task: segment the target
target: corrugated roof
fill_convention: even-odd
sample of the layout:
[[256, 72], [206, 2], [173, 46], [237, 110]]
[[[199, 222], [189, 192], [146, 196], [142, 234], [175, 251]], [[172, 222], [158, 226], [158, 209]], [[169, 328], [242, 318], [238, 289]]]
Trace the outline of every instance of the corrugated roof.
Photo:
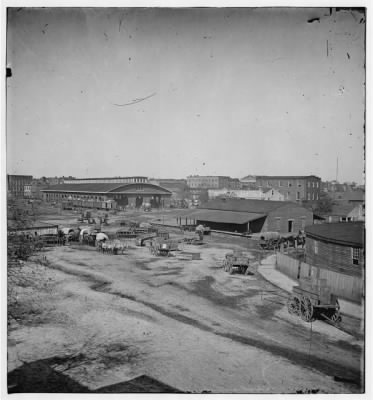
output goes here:
[[114, 193], [127, 192], [131, 191], [131, 188], [135, 188], [141, 186], [143, 187], [143, 190], [133, 190], [145, 195], [152, 194], [167, 194], [171, 192], [164, 188], [152, 184], [144, 183], [87, 183], [77, 184], [60, 184], [51, 186], [47, 189], [41, 190], [44, 192], [54, 191], [52, 192], [65, 192], [94, 193]]
[[265, 214], [253, 213], [243, 212], [227, 211], [215, 210], [200, 209], [187, 213], [180, 213], [179, 217], [186, 217], [201, 221], [212, 222], [228, 223], [241, 224], [249, 222], [259, 218], [265, 217]]
[[342, 222], [338, 223], [328, 223], [312, 225], [305, 228], [306, 237], [307, 236], [318, 240], [322, 240], [337, 244], [355, 247], [364, 247], [365, 227], [364, 222]]
[[298, 204], [290, 202], [280, 201], [259, 200], [249, 199], [238, 199], [231, 198], [227, 199], [217, 199], [211, 200], [204, 205], [199, 208], [202, 209], [208, 209], [228, 211], [244, 212], [262, 214], [267, 214], [272, 211], [279, 208], [290, 204], [296, 207], [300, 207]]

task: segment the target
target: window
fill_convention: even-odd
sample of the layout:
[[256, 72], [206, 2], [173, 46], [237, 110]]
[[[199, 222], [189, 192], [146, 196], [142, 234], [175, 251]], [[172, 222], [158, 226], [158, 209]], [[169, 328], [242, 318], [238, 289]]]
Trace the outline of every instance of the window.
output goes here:
[[279, 183], [279, 187], [283, 186], [282, 185], [282, 181], [280, 179]]
[[289, 180], [288, 182], [288, 187], [291, 187], [292, 185], [292, 184]]
[[300, 193], [301, 192], [297, 191], [296, 196], [296, 200], [300, 200]]
[[311, 184], [309, 181], [307, 184], [307, 185], [310, 189]]
[[311, 195], [309, 192], [307, 195], [307, 200], [311, 200]]
[[306, 221], [306, 217], [304, 216], [302, 216], [301, 219], [301, 229], [304, 230], [305, 228]]
[[314, 241], [314, 253], [317, 254], [318, 254], [318, 242], [316, 241]]
[[352, 263], [355, 265], [359, 265], [360, 255], [360, 248], [351, 248], [352, 252]]
[[276, 231], [280, 232], [281, 230], [281, 219], [282, 218], [279, 217], [275, 218], [276, 228], [275, 227]]

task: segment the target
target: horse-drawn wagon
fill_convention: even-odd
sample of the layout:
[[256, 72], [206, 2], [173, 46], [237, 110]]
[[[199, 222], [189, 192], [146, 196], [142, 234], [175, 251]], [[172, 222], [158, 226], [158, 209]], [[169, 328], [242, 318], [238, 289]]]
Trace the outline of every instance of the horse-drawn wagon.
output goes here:
[[230, 274], [236, 272], [247, 275], [249, 274], [252, 275], [254, 274], [254, 268], [250, 264], [249, 256], [248, 258], [243, 252], [239, 252], [235, 252], [227, 253], [223, 262], [223, 266], [224, 270]]
[[158, 256], [170, 256], [171, 251], [175, 251], [179, 250], [178, 243], [179, 245], [178, 241], [172, 240], [166, 240], [162, 238], [156, 238], [150, 242], [150, 250], [151, 254]]
[[327, 285], [325, 279], [304, 278], [299, 281], [299, 286], [293, 287], [293, 292], [290, 296], [287, 304], [289, 313], [299, 316], [306, 322], [311, 322], [318, 318], [330, 320], [331, 322], [335, 324], [341, 321], [340, 308], [337, 296], [333, 294]]

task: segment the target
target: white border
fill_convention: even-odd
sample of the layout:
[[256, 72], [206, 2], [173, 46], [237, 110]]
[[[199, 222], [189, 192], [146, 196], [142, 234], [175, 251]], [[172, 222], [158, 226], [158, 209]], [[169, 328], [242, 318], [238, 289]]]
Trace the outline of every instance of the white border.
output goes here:
[[[371, 271], [371, 250], [373, 244], [371, 230], [371, 211], [372, 191], [370, 182], [372, 169], [371, 156], [372, 152], [371, 133], [371, 98], [372, 48], [371, 41], [372, 35], [370, 5], [369, 0], [329, 1], [324, 0], [312, 1], [255, 0], [251, 1], [246, 0], [220, 1], [176, 0], [172, 1], [164, 0], [145, 0], [131, 1], [109, 0], [105, 1], [79, 0], [62, 1], [58, 0], [3, 0], [0, 7], [1, 27], [1, 96], [0, 100], [1, 110], [0, 168], [1, 174], [1, 189], [0, 206], [1, 228], [0, 232], [1, 248], [1, 257], [0, 261], [1, 271], [1, 328], [0, 335], [1, 339], [0, 390], [0, 397], [8, 398], [6, 391], [6, 373], [7, 369], [6, 350], [6, 267], [6, 166], [6, 149], [5, 133], [6, 129], [5, 110], [6, 24], [6, 7], [144, 7], [363, 7], [367, 7], [366, 42], [366, 155], [366, 226], [367, 230], [366, 243], [366, 265], [367, 269], [366, 278], [366, 303], [367, 307], [366, 318], [366, 362], [365, 366], [366, 386], [366, 393], [362, 395], [318, 395], [318, 399], [326, 397], [367, 398], [373, 394], [372, 376], [373, 376], [371, 349], [372, 321], [372, 298], [370, 290], [372, 286]], [[82, 399], [88, 395], [40, 394], [19, 394], [9, 397], [13, 400], [28, 398], [29, 399], [44, 399], [55, 398]], [[140, 398], [145, 396], [155, 398], [162, 398], [166, 395], [132, 394], [114, 394], [112, 395], [96, 395], [96, 398], [109, 398], [113, 400], [124, 397], [131, 398]], [[186, 395], [167, 395], [167, 398], [180, 398]], [[272, 395], [260, 395], [260, 399], [270, 399]], [[277, 399], [287, 398], [289, 395], [277, 395]], [[212, 395], [214, 399], [223, 397], [223, 395]], [[302, 394], [302, 400], [311, 396]], [[252, 398], [257, 395], [240, 395]], [[204, 397], [200, 395], [192, 395], [196, 398]], [[238, 395], [224, 395], [225, 398]]]

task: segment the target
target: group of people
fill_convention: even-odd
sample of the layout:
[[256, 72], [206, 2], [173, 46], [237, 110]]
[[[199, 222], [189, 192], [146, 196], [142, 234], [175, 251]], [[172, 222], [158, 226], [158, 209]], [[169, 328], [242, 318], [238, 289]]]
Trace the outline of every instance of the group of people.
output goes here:
[[117, 240], [113, 241], [102, 240], [100, 241], [96, 241], [96, 246], [98, 251], [103, 253], [104, 254], [116, 255], [120, 254], [124, 254], [124, 253], [128, 248], [128, 243], [124, 243], [120, 241]]

